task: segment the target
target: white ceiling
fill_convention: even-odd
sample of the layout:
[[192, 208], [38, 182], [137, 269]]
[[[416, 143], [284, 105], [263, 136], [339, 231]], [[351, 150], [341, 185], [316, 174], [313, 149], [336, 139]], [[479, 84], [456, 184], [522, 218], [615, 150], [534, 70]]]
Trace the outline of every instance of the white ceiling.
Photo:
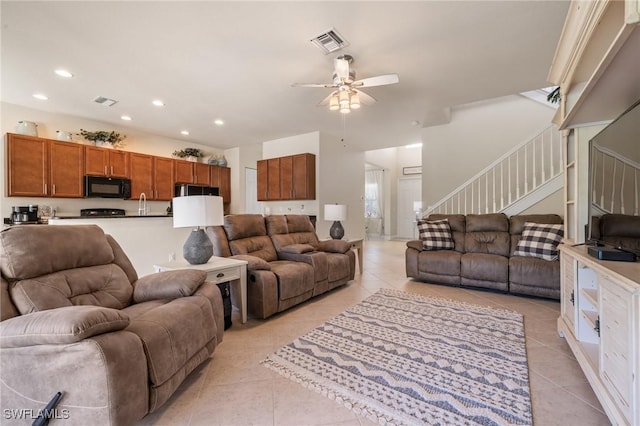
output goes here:
[[[549, 86], [546, 79], [569, 3], [565, 1], [452, 1], [230, 2], [182, 2], [148, 1], [136, 2], [2, 1], [2, 60], [1, 101], [130, 127], [156, 134], [222, 148], [240, 146], [318, 130], [344, 138], [346, 143], [358, 149], [375, 149], [419, 142], [421, 126], [437, 123], [444, 108]], [[330, 82], [334, 57], [346, 53], [353, 55], [358, 79], [389, 73], [399, 73], [400, 83], [366, 90], [379, 101], [346, 116], [315, 105], [330, 93], [330, 88], [291, 88], [293, 82]], [[308, 40], [333, 26], [351, 43], [344, 50], [326, 56]], [[119, 100], [112, 108], [91, 102], [97, 95]], [[71, 80], [54, 75], [55, 68], [66, 68], [75, 74]], [[40, 102], [31, 96], [36, 92], [46, 93], [50, 100]], [[167, 105], [161, 109], [150, 104], [153, 99], [162, 99]], [[215, 118], [224, 118], [226, 125], [219, 127], [213, 124]], [[119, 119], [124, 113], [133, 117], [129, 123]], [[188, 138], [180, 135], [182, 128], [190, 131]]]

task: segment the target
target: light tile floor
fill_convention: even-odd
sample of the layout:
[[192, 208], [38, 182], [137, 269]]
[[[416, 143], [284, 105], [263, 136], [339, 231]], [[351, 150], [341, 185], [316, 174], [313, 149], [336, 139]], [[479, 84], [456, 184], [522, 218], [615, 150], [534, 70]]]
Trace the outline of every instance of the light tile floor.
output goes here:
[[351, 283], [266, 320], [251, 319], [245, 324], [241, 324], [238, 313], [234, 311], [233, 324], [210, 360], [194, 371], [161, 409], [142, 420], [139, 425], [329, 425], [353, 426], [374, 424], [327, 398], [287, 379], [258, 363], [269, 354], [382, 288], [395, 288], [409, 292], [519, 311], [524, 315], [534, 422], [536, 426], [611, 425], [608, 420], [567, 344], [557, 334], [556, 323], [560, 310], [559, 302], [415, 282], [406, 278], [404, 262], [405, 243], [398, 241], [370, 241], [365, 241], [363, 274], [356, 273], [356, 279]]

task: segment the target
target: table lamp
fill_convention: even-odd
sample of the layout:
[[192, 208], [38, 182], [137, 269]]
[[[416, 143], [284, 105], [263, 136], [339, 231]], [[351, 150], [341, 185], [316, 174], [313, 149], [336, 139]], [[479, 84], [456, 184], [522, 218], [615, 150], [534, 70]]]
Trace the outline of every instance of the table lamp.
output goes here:
[[420, 214], [422, 211], [422, 201], [414, 201], [413, 204], [413, 209], [416, 215], [416, 220], [420, 220]]
[[209, 259], [213, 256], [213, 245], [202, 227], [223, 225], [224, 221], [223, 198], [218, 196], [203, 195], [201, 196], [185, 196], [173, 198], [173, 224], [174, 228], [185, 227], [190, 227], [195, 228], [190, 234], [183, 247], [183, 256], [187, 262], [194, 265], [207, 263]]
[[334, 221], [330, 229], [330, 235], [332, 239], [342, 239], [344, 235], [344, 230], [340, 222], [342, 220], [347, 220], [347, 205], [331, 204], [326, 204], [324, 207], [324, 219], [328, 221], [332, 220]]

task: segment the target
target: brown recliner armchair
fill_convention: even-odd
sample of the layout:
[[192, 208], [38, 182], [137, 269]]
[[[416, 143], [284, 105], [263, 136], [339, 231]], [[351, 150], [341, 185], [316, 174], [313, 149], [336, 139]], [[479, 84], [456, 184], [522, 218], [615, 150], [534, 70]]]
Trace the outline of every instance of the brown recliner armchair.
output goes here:
[[132, 424], [165, 403], [187, 375], [210, 356], [223, 337], [223, 306], [220, 292], [215, 284], [205, 282], [206, 274], [195, 270], [174, 271], [148, 275], [139, 279], [126, 255], [115, 241], [95, 225], [66, 226], [22, 225], [0, 231], [0, 269], [2, 276], [0, 338], [0, 358], [3, 413], [23, 409], [35, 413], [42, 409], [56, 392], [61, 391], [63, 395], [57, 408], [68, 425], [106, 424], [121, 425]]

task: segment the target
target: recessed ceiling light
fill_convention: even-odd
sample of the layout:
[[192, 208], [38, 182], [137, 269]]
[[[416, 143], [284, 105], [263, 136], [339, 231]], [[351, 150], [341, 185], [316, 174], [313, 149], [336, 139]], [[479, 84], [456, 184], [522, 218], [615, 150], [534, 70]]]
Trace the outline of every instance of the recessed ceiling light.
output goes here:
[[48, 97], [46, 95], [39, 93], [35, 93], [37, 94], [33, 94], [33, 97], [40, 100], [48, 100]]
[[129, 116], [127, 115], [123, 115], [122, 114], [121, 119], [126, 121], [130, 121], [133, 119]]
[[189, 131], [185, 130], [183, 130], [180, 132], [181, 134], [186, 136], [189, 135]]
[[57, 75], [62, 77], [69, 78], [73, 77], [73, 74], [70, 72], [66, 70], [62, 69], [58, 69], [54, 71]]
[[221, 126], [224, 125], [224, 121], [221, 119], [216, 119], [215, 121], [214, 119], [214, 124], [219, 125], [217, 126]]
[[152, 104], [159, 107], [165, 106], [164, 102], [160, 100], [157, 99], [152, 101]]

